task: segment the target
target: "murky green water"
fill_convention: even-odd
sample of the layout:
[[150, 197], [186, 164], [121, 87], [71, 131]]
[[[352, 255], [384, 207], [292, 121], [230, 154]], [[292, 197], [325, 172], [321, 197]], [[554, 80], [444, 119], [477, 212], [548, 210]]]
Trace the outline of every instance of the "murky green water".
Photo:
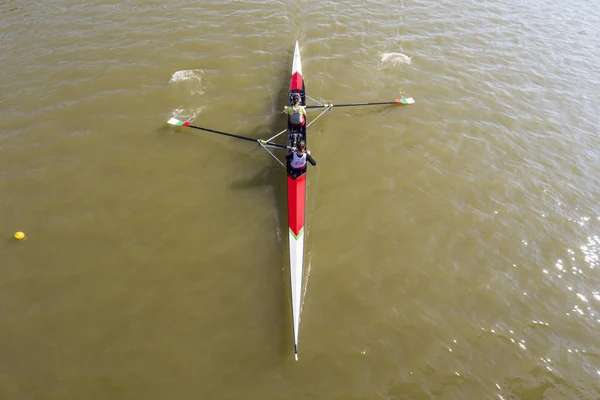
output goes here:
[[[64, 0], [44, 3], [4, 2], [0, 7], [0, 234], [0, 397], [8, 399], [496, 399], [597, 399], [600, 395], [600, 343], [596, 335], [600, 320], [600, 175], [598, 31], [600, 13], [590, 1], [559, 3], [539, 0], [466, 2], [186, 2], [94, 1], [81, 4]], [[254, 137], [270, 137], [286, 127], [280, 111], [286, 100], [294, 41], [300, 40], [308, 95], [325, 102], [385, 101], [412, 95], [418, 103], [405, 107], [335, 108], [310, 127], [310, 146], [318, 166], [309, 170], [305, 292], [300, 333], [300, 361], [293, 361], [287, 256], [285, 172], [266, 152], [249, 143], [165, 125], [175, 109], [197, 114], [195, 124]], [[27, 241], [12, 240], [14, 231], [26, 231]]]

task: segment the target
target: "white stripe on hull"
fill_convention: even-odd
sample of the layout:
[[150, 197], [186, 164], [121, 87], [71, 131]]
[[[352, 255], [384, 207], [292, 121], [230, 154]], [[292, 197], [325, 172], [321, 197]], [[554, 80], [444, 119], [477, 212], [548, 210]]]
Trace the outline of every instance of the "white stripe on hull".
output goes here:
[[297, 349], [300, 318], [302, 287], [303, 260], [304, 232], [303, 228], [297, 238], [289, 231], [290, 263], [292, 308], [294, 331], [294, 338], [295, 358], [298, 359]]
[[302, 75], [302, 69], [300, 53], [299, 46], [298, 42], [296, 40], [292, 69], [292, 75], [297, 72], [301, 75]]

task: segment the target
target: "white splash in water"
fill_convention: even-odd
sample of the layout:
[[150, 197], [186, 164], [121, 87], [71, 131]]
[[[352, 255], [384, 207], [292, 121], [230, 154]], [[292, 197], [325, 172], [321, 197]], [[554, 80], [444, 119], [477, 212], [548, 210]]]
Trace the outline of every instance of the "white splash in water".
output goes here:
[[194, 109], [179, 108], [175, 109], [172, 113], [173, 117], [179, 120], [188, 121], [192, 121], [198, 116], [202, 109], [200, 106], [200, 108]]
[[195, 69], [191, 70], [184, 70], [176, 71], [172, 76], [169, 82], [170, 83], [178, 82], [188, 80], [195, 80], [199, 82], [203, 79], [204, 75], [203, 71], [199, 69]]
[[380, 53], [381, 57], [381, 63], [387, 66], [388, 65], [395, 66], [405, 64], [411, 64], [412, 57], [406, 55], [402, 53], [396, 52], [390, 52], [388, 53]]
[[171, 77], [169, 81], [170, 84], [184, 82], [189, 89], [189, 94], [203, 94], [203, 89], [202, 84], [204, 77], [204, 72], [199, 69], [193, 69], [191, 70], [184, 70], [176, 71]]

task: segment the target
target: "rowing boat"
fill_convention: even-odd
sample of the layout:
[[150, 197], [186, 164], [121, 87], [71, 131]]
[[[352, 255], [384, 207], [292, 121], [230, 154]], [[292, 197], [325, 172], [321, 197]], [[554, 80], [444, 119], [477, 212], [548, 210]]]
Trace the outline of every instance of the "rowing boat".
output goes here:
[[[291, 169], [289, 160], [286, 167], [287, 173], [287, 195], [288, 211], [290, 275], [294, 343], [294, 351], [295, 359], [298, 360], [298, 340], [300, 320], [302, 285], [305, 234], [306, 196], [306, 178], [307, 172], [306, 167], [299, 171]], [[301, 105], [306, 106], [306, 96], [298, 41], [296, 42], [292, 67], [292, 73], [289, 97], [291, 106], [295, 94], [299, 94], [301, 98]], [[307, 142], [306, 121], [302, 127], [293, 126], [288, 116], [288, 147], [295, 147], [300, 140]]]
[[[296, 40], [292, 66], [292, 73], [289, 90], [289, 104], [292, 105], [294, 95], [301, 95], [301, 104], [307, 108], [324, 108], [322, 112], [310, 122], [306, 121], [301, 127], [293, 125], [288, 116], [288, 125], [286, 129], [267, 140], [259, 139], [197, 126], [191, 124], [193, 117], [186, 120], [175, 117], [168, 120], [169, 125], [188, 127], [233, 138], [257, 143], [285, 168], [287, 172], [287, 197], [289, 240], [289, 261], [293, 328], [294, 342], [294, 356], [298, 361], [298, 341], [300, 321], [303, 281], [306, 205], [306, 185], [307, 171], [306, 166], [300, 170], [291, 169], [289, 160], [285, 166], [269, 149], [286, 149], [289, 155], [292, 148], [301, 140], [307, 141], [307, 128], [325, 113], [334, 107], [374, 106], [398, 104], [403, 105], [414, 104], [414, 100], [410, 98], [397, 98], [393, 101], [377, 102], [367, 102], [343, 104], [321, 103], [306, 95], [299, 46]], [[287, 132], [287, 145], [278, 144], [272, 140]], [[306, 106], [307, 98], [318, 104]]]

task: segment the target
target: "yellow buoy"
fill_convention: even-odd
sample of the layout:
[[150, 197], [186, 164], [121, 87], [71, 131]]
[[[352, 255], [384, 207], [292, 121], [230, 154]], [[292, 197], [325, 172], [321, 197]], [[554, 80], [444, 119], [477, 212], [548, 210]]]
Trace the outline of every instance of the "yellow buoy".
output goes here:
[[24, 232], [19, 231], [14, 234], [15, 239], [20, 240], [22, 240], [26, 238], [26, 236]]

